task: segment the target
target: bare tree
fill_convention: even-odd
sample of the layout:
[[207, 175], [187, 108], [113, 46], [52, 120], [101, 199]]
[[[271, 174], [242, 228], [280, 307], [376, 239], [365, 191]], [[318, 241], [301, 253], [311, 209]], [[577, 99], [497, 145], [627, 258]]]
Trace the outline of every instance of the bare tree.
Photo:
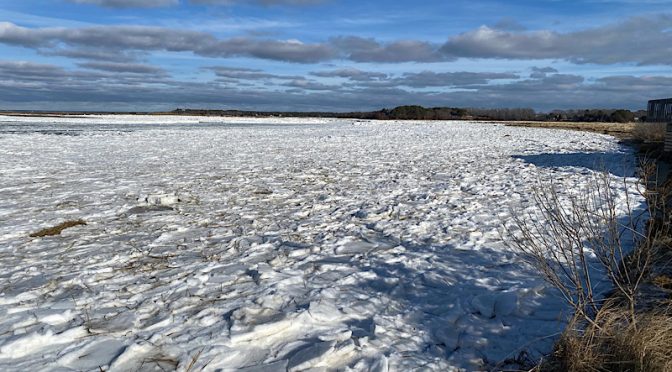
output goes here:
[[[561, 194], [557, 185], [552, 183], [538, 184], [533, 191], [534, 208], [513, 213], [513, 223], [506, 226], [510, 246], [524, 259], [542, 274], [544, 279], [558, 289], [575, 313], [575, 320], [582, 320], [600, 329], [597, 319], [602, 301], [598, 297], [594, 275], [606, 275], [611, 281], [615, 289], [627, 303], [633, 325], [635, 321], [636, 294], [651, 261], [653, 248], [658, 236], [666, 233], [660, 229], [647, 228], [645, 223], [651, 216], [655, 217], [667, 197], [647, 191], [645, 180], [649, 180], [652, 173], [652, 166], [644, 163], [640, 168], [643, 176], [639, 182], [623, 178], [621, 188], [616, 187], [614, 178], [607, 172], [595, 173], [584, 193], [568, 195]], [[643, 210], [632, 205], [643, 197], [649, 202]]]

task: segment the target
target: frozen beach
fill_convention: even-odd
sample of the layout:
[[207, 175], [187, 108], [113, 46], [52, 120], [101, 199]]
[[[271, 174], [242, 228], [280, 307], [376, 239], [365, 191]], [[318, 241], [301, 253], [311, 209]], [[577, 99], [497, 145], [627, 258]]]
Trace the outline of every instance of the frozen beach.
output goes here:
[[[384, 371], [432, 370], [488, 370], [527, 353], [533, 358], [550, 351], [569, 310], [555, 292], [504, 245], [501, 225], [509, 222], [512, 211], [535, 207], [529, 193], [536, 182], [553, 180], [563, 192], [583, 192], [597, 166], [611, 170], [614, 178], [631, 177], [633, 154], [613, 138], [600, 134], [460, 122], [372, 122], [323, 119], [267, 119], [137, 116], [69, 118], [0, 117], [0, 370], [117, 371], [158, 370], [287, 371], [321, 370]], [[29, 238], [29, 234], [64, 221], [82, 219], [88, 224], [64, 230], [60, 236]]]

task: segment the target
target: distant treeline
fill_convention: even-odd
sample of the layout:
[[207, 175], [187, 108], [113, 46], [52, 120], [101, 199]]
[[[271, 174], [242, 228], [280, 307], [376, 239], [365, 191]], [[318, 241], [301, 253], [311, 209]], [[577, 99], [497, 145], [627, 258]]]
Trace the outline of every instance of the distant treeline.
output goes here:
[[493, 109], [440, 107], [428, 108], [414, 105], [400, 106], [393, 109], [383, 109], [379, 111], [338, 113], [332, 112], [272, 112], [229, 110], [183, 109], [176, 109], [170, 113], [178, 115], [218, 116], [267, 117], [311, 117], [334, 118], [369, 119], [382, 120], [483, 120], [506, 121], [556, 121], [579, 122], [624, 122], [645, 121], [647, 112], [643, 110], [634, 112], [622, 109], [556, 110], [549, 113], [538, 113], [528, 108], [503, 108]]

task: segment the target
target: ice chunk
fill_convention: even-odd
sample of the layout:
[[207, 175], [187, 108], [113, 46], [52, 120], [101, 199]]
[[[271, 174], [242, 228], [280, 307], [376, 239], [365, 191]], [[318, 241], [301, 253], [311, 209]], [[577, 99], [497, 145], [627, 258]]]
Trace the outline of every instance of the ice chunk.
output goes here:
[[138, 201], [145, 204], [150, 205], [172, 206], [180, 202], [180, 198], [175, 194], [151, 194], [146, 196], [138, 198]]
[[340, 342], [345, 341], [351, 339], [352, 335], [352, 331], [350, 330], [343, 330], [341, 331], [335, 331], [325, 335], [320, 335], [319, 338], [322, 341], [338, 341]]
[[341, 255], [352, 255], [356, 254], [365, 253], [372, 250], [376, 248], [376, 245], [362, 240], [354, 237], [348, 237], [338, 242], [337, 246], [335, 249], [335, 253]]
[[156, 347], [146, 342], [141, 343], [135, 343], [125, 348], [121, 354], [111, 363], [109, 370], [112, 371], [129, 371], [138, 370], [146, 361], [146, 357], [156, 351]]
[[439, 343], [444, 344], [446, 348], [450, 351], [457, 349], [459, 345], [459, 341], [460, 331], [455, 327], [451, 327], [445, 328], [435, 328], [433, 333], [436, 343], [439, 344]]
[[174, 211], [173, 207], [166, 205], [150, 205], [146, 206], [139, 206], [133, 207], [125, 212], [128, 215], [139, 214], [143, 214], [147, 213], [167, 211]]
[[98, 369], [102, 366], [110, 365], [113, 360], [123, 352], [126, 346], [122, 341], [113, 339], [104, 340], [91, 342], [83, 348], [79, 348], [62, 356], [58, 361], [59, 364], [77, 370], [91, 370]]
[[93, 333], [103, 333], [124, 331], [132, 328], [135, 324], [137, 320], [137, 316], [131, 311], [125, 311], [111, 318], [100, 317], [102, 318], [92, 319], [89, 325], [89, 330]]
[[478, 295], [473, 298], [471, 303], [474, 308], [483, 316], [487, 318], [491, 318], [495, 316], [495, 311], [494, 306], [495, 308], [496, 297], [492, 294], [487, 293], [482, 295]]
[[0, 347], [0, 358], [19, 358], [31, 354], [39, 354], [42, 349], [62, 344], [67, 344], [79, 338], [85, 337], [88, 333], [84, 327], [75, 327], [67, 330], [59, 334], [55, 334], [50, 329], [43, 333], [34, 332], [23, 336], [13, 341], [8, 342]]
[[286, 372], [287, 370], [288, 360], [280, 360], [272, 363], [255, 366], [245, 367], [237, 370], [240, 372]]
[[299, 351], [290, 358], [288, 365], [288, 371], [301, 371], [316, 366], [325, 355], [333, 351], [337, 341], [328, 341], [326, 342], [321, 342], [315, 343]]
[[497, 317], [502, 317], [507, 316], [511, 314], [517, 310], [518, 306], [518, 297], [516, 293], [511, 292], [507, 292], [498, 295], [494, 307], [494, 311]]
[[386, 356], [382, 355], [374, 362], [369, 371], [372, 372], [388, 372], [389, 370], [389, 360]]
[[322, 300], [311, 302], [309, 308], [308, 312], [312, 318], [317, 321], [324, 322], [333, 322], [338, 320], [342, 315], [342, 313], [336, 306], [333, 302], [325, 299]]

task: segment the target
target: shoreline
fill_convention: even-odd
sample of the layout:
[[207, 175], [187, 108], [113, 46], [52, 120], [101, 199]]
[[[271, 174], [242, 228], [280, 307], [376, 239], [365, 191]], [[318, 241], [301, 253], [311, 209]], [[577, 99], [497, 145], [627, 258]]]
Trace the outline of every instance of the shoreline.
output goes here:
[[570, 130], [591, 132], [611, 135], [621, 140], [628, 139], [632, 139], [636, 124], [637, 123], [630, 123], [584, 122], [554, 122], [528, 121], [515, 122], [508, 121], [504, 122], [498, 122], [508, 126], [537, 128]]
[[[637, 123], [591, 122], [538, 121], [509, 121], [475, 119], [464, 118], [466, 119], [446, 120], [434, 120], [412, 119], [407, 121], [429, 121], [427, 122], [442, 121], [448, 122], [457, 121], [468, 121], [481, 124], [503, 124], [507, 126], [521, 127], [556, 129], [583, 131], [612, 135], [620, 139], [630, 139]], [[130, 116], [153, 116], [204, 117], [251, 118], [279, 118], [290, 119], [294, 118], [301, 119], [311, 118], [322, 119], [328, 118], [348, 120], [387, 121], [400, 121], [395, 119], [385, 120], [351, 118], [334, 116], [333, 117], [311, 116], [288, 116], [260, 115], [206, 115], [180, 114], [165, 112], [131, 112], [127, 113], [119, 112], [46, 112], [42, 113], [30, 112], [0, 111], [0, 116], [26, 117], [47, 118], [56, 118], [127, 115]]]

